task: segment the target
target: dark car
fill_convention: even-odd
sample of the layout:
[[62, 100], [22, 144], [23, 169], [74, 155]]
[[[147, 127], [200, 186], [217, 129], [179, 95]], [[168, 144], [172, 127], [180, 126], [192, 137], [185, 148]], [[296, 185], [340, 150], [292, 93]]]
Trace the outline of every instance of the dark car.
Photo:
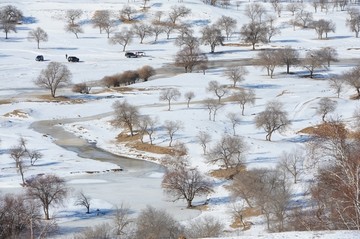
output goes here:
[[43, 55], [39, 55], [37, 56], [36, 56], [35, 60], [38, 61], [44, 61], [44, 59]]
[[67, 58], [68, 62], [79, 62], [79, 58], [78, 58], [74, 56], [70, 56]]
[[138, 55], [132, 52], [126, 52], [125, 55], [127, 58], [137, 58], [138, 56]]

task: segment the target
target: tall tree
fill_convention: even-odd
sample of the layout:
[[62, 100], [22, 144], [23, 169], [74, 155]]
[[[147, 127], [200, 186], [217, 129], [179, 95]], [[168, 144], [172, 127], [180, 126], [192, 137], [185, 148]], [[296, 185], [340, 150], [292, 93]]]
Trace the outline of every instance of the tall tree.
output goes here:
[[282, 48], [275, 51], [276, 57], [277, 55], [278, 60], [281, 65], [286, 65], [287, 71], [286, 71], [288, 75], [290, 72], [290, 66], [292, 66], [296, 65], [300, 62], [299, 58], [299, 54], [297, 50], [290, 47], [284, 47], [286, 48]]
[[48, 41], [48, 35], [42, 28], [38, 27], [36, 29], [29, 31], [28, 36], [28, 40], [31, 41], [35, 41], [37, 44], [37, 48], [40, 49], [40, 47], [39, 46], [41, 41], [46, 42]]
[[171, 109], [171, 101], [175, 100], [175, 101], [179, 99], [181, 95], [180, 91], [178, 89], [170, 88], [168, 89], [164, 89], [160, 91], [159, 100], [163, 101], [167, 101], [168, 103], [168, 111], [172, 110]]
[[130, 132], [131, 136], [134, 136], [134, 129], [135, 127], [138, 123], [140, 115], [139, 110], [137, 106], [132, 105], [126, 101], [115, 101], [112, 107], [113, 107], [115, 116], [114, 122], [116, 126], [121, 127], [126, 127]]
[[113, 44], [118, 44], [124, 47], [123, 48], [122, 50], [125, 51], [126, 48], [128, 44], [129, 44], [132, 42], [133, 32], [125, 28], [120, 32], [118, 33], [113, 34], [115, 35], [111, 37], [110, 36], [109, 43], [115, 45]]
[[222, 15], [216, 22], [215, 24], [222, 30], [225, 32], [226, 38], [228, 41], [229, 39], [229, 38], [232, 34], [236, 28], [237, 24], [237, 20], [231, 17]]
[[45, 88], [50, 89], [51, 95], [54, 99], [56, 96], [56, 92], [59, 87], [65, 86], [71, 83], [71, 79], [72, 75], [70, 71], [67, 67], [67, 66], [62, 64], [58, 62], [50, 62], [47, 67], [47, 68], [42, 70], [40, 74], [37, 78], [34, 83], [39, 86]]
[[225, 73], [224, 73], [227, 78], [233, 82], [233, 87], [235, 88], [237, 83], [240, 82], [245, 81], [244, 76], [248, 74], [248, 70], [243, 66], [229, 66], [231, 67], [227, 67]]
[[23, 17], [23, 13], [13, 5], [6, 5], [8, 6], [1, 7], [0, 10], [0, 29], [2, 29], [5, 34], [5, 39], [8, 39], [8, 33], [13, 32], [17, 33], [16, 32], [16, 25], [21, 21]]
[[240, 105], [241, 109], [242, 115], [244, 115], [244, 111], [246, 103], [247, 104], [253, 105], [255, 104], [256, 96], [254, 90], [250, 89], [246, 90], [242, 88], [232, 94], [232, 99]]
[[268, 27], [263, 24], [255, 22], [251, 22], [251, 23], [243, 25], [240, 30], [240, 34], [243, 40], [247, 43], [251, 43], [253, 51], [254, 49], [255, 51], [255, 45], [260, 42], [267, 42], [267, 37]]
[[223, 37], [221, 33], [221, 30], [215, 25], [211, 25], [209, 26], [205, 26], [201, 31], [202, 36], [200, 39], [201, 42], [206, 45], [210, 45], [211, 51], [209, 52], [214, 53], [215, 51], [215, 47], [219, 45], [223, 45]]

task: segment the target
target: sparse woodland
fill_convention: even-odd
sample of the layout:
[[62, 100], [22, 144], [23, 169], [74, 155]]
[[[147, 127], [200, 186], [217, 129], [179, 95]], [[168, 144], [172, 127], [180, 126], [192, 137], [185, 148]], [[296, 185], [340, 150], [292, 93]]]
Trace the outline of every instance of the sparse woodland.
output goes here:
[[[208, 22], [202, 19], [191, 22], [193, 11], [187, 1], [124, 0], [113, 9], [94, 9], [90, 12], [79, 9], [63, 9], [58, 17], [62, 22], [64, 32], [75, 41], [86, 40], [86, 24], [99, 31], [99, 37], [105, 38], [104, 43], [123, 54], [135, 44], [142, 50], [151, 44], [159, 48], [168, 41], [175, 50], [166, 65], [158, 67], [149, 60], [144, 64], [138, 59], [151, 59], [153, 53], [127, 59], [128, 70], [109, 71], [96, 79], [78, 82], [70, 64], [83, 64], [53, 61], [41, 66], [32, 79], [33, 88], [45, 89], [41, 97], [50, 96], [45, 103], [79, 104], [78, 98], [85, 105], [99, 94], [104, 94], [112, 114], [106, 125], [117, 131], [117, 138], [104, 139], [119, 148], [128, 147], [140, 154], [151, 153], [151, 159], [165, 167], [160, 186], [169, 200], [182, 202], [186, 210], [211, 210], [212, 196], [221, 185], [230, 209], [224, 212], [233, 221], [232, 228], [220, 219], [210, 215], [193, 219], [190, 223], [181, 222], [165, 210], [146, 205], [135, 216], [131, 207], [122, 204], [111, 212], [108, 222], [89, 227], [71, 237], [75, 239], [104, 238], [170, 239], [232, 236], [232, 230], [250, 230], [254, 216], [261, 216], [260, 224], [268, 232], [335, 230], [360, 230], [360, 111], [356, 103], [360, 98], [360, 66], [357, 60], [342, 71], [328, 73], [336, 63], [345, 58], [330, 42], [336, 37], [358, 38], [360, 30], [360, 2], [356, 0], [277, 1], [193, 0], [194, 4], [209, 5], [225, 14]], [[0, 194], [0, 238], [51, 238], [58, 233], [60, 227], [51, 211], [54, 207], [65, 204], [69, 198], [88, 215], [100, 214], [92, 206], [94, 199], [85, 191], [74, 193], [64, 176], [46, 173], [35, 173], [44, 157], [43, 148], [32, 149], [30, 138], [19, 136], [17, 143], [1, 150], [1, 154], [11, 160], [11, 173], [17, 175], [22, 188], [19, 194]], [[285, 77], [295, 85], [297, 79], [310, 79], [316, 89], [318, 82], [327, 83], [326, 96], [314, 95], [313, 99], [303, 99], [286, 90], [277, 95], [264, 96], [261, 91], [266, 87], [280, 88], [277, 81]], [[0, 26], [4, 39], [1, 44], [9, 42], [30, 16], [20, 7], [0, 4]], [[146, 83], [171, 76], [187, 77], [198, 73], [198, 81], [205, 81], [202, 91], [183, 90], [176, 84], [136, 88], [137, 84]], [[285, 30], [313, 32], [313, 40], [324, 42], [323, 46], [312, 49], [304, 49], [287, 45], [285, 40], [275, 40]], [[46, 23], [39, 22], [40, 27], [33, 28], [30, 24], [26, 40], [37, 43], [33, 48], [40, 50], [52, 41], [51, 32], [46, 31]], [[303, 112], [300, 103], [289, 110], [286, 97], [299, 97], [299, 102], [307, 100], [312, 115], [304, 120], [294, 117]], [[189, 112], [202, 112], [191, 115], [196, 122], [201, 114], [207, 120], [192, 130], [192, 138], [182, 133], [189, 127], [183, 117]], [[276, 145], [278, 141], [295, 141], [293, 148], [285, 148], [275, 157], [266, 155], [268, 151], [263, 144]], [[155, 100], [139, 106], [137, 99], [128, 97], [145, 90]], [[346, 119], [335, 113], [346, 102], [353, 105], [353, 115]], [[309, 120], [316, 117], [318, 123], [294, 130], [299, 121]], [[344, 15], [346, 24], [342, 26], [330, 18], [338, 13]], [[152, 113], [147, 107], [156, 107], [170, 116], [166, 118]], [[230, 11], [242, 11], [242, 22], [225, 13]], [[337, 36], [337, 28], [346, 28], [350, 36]], [[218, 56], [234, 51], [233, 59], [225, 60]], [[252, 135], [245, 135], [240, 126], [252, 127]], [[253, 58], [240, 59], [243, 51], [252, 52]], [[261, 160], [271, 160], [271, 167], [259, 166]], [[169, 5], [169, 11], [158, 11], [160, 4]], [[261, 80], [250, 83], [254, 71]], [[254, 148], [264, 155], [254, 159]], [[220, 130], [213, 132], [210, 126], [216, 124]], [[263, 83], [262, 79], [272, 80], [271, 84]], [[286, 14], [289, 21], [281, 21]], [[213, 78], [206, 78], [210, 71]], [[296, 43], [296, 38], [287, 40]], [[233, 50], [234, 44], [239, 50]]]

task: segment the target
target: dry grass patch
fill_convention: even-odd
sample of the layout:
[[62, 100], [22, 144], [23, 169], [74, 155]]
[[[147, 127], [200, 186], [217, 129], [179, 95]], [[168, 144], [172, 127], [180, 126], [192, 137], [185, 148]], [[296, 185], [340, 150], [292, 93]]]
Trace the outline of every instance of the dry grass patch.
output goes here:
[[241, 211], [242, 218], [236, 217], [235, 216], [234, 220], [230, 226], [230, 227], [235, 228], [242, 228], [242, 230], [249, 230], [253, 224], [251, 221], [245, 220], [247, 218], [251, 217], [258, 216], [262, 215], [261, 210], [260, 208], [245, 208], [245, 209]]
[[160, 146], [148, 144], [146, 143], [142, 143], [138, 141], [139, 142], [132, 142], [129, 146], [136, 149], [136, 150], [153, 153], [160, 154], [166, 154], [173, 155], [174, 153], [174, 149], [167, 147]]
[[319, 125], [307, 127], [297, 132], [312, 135], [314, 135], [326, 138], [334, 138], [336, 137], [349, 138], [352, 133], [350, 132], [346, 129], [344, 124], [340, 123], [324, 123]]
[[11, 112], [9, 112], [3, 115], [6, 117], [15, 117], [24, 118], [28, 118], [29, 115], [27, 113], [20, 110], [14, 110]]
[[217, 178], [226, 178], [226, 179], [234, 177], [237, 174], [242, 171], [246, 170], [245, 166], [241, 165], [233, 168], [223, 169], [219, 169], [215, 170], [210, 173], [211, 176]]

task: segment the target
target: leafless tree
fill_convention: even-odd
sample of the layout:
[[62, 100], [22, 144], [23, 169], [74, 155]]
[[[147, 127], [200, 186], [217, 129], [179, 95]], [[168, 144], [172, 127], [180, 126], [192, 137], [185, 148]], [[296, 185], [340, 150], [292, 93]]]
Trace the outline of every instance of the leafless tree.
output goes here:
[[212, 140], [211, 135], [207, 132], [203, 131], [199, 131], [199, 132], [196, 137], [198, 139], [199, 143], [201, 146], [203, 150], [203, 154], [206, 155], [207, 153], [207, 146], [211, 141]]
[[146, 65], [142, 67], [137, 70], [138, 74], [139, 74], [139, 78], [145, 80], [143, 81], [147, 81], [150, 77], [155, 75], [156, 73], [155, 69], [152, 67], [148, 65]]
[[275, 26], [273, 23], [275, 19], [274, 19], [270, 17], [268, 17], [266, 21], [268, 22], [267, 27], [267, 33], [266, 31], [267, 38], [267, 42], [271, 42], [271, 40], [274, 36], [282, 34], [281, 33], [280, 28]]
[[224, 224], [218, 219], [212, 216], [206, 216], [198, 219], [194, 221], [186, 228], [187, 234], [190, 238], [202, 238], [219, 237], [223, 232], [224, 228]]
[[42, 28], [38, 27], [36, 29], [29, 31], [28, 35], [28, 39], [29, 41], [33, 41], [37, 42], [37, 48], [40, 49], [40, 47], [39, 46], [41, 41], [46, 42], [48, 41], [48, 36], [47, 34]]
[[291, 123], [288, 118], [287, 116], [287, 112], [283, 110], [283, 105], [281, 102], [277, 101], [271, 101], [267, 103], [265, 110], [256, 115], [255, 120], [256, 128], [263, 128], [267, 134], [266, 135], [266, 139], [267, 141], [271, 141], [272, 134], [277, 131], [282, 132], [286, 130]]
[[40, 74], [37, 78], [34, 83], [38, 86], [50, 89], [51, 95], [54, 99], [56, 97], [56, 93], [57, 89], [63, 86], [65, 86], [71, 83], [71, 79], [72, 75], [70, 71], [67, 67], [67, 66], [58, 62], [50, 62], [47, 67], [47, 68], [42, 70]]
[[267, 38], [268, 27], [266, 25], [256, 22], [251, 22], [251, 23], [243, 25], [240, 30], [240, 34], [243, 40], [247, 43], [251, 43], [253, 51], [254, 49], [255, 51], [255, 45], [260, 42], [267, 42], [268, 39]]
[[313, 78], [313, 75], [316, 69], [325, 67], [324, 66], [325, 60], [319, 55], [319, 51], [314, 50], [307, 52], [304, 59], [302, 61], [302, 66], [309, 71], [310, 74], [310, 78]]
[[147, 36], [151, 36], [153, 33], [150, 26], [146, 24], [140, 23], [138, 24], [133, 25], [132, 30], [132, 32], [140, 38], [140, 44], [142, 44], [145, 37]]
[[83, 14], [83, 11], [80, 9], [70, 9], [65, 12], [65, 18], [67, 22], [71, 25], [74, 25], [76, 20], [80, 19]]
[[172, 145], [173, 139], [175, 135], [179, 130], [183, 129], [183, 124], [182, 122], [178, 120], [176, 121], [166, 120], [163, 126], [170, 139], [169, 144], [168, 146], [171, 147]]
[[278, 166], [279, 168], [292, 176], [295, 184], [298, 182], [300, 176], [304, 173], [305, 169], [304, 164], [305, 159], [305, 155], [304, 151], [298, 148], [296, 148], [288, 152], [283, 152], [280, 157], [280, 162], [279, 160]]
[[220, 29], [224, 31], [226, 36], [226, 39], [229, 40], [229, 38], [232, 34], [236, 28], [237, 24], [237, 20], [231, 17], [222, 15], [215, 23], [219, 28]]
[[162, 18], [164, 14], [164, 12], [162, 11], [156, 11], [154, 14], [155, 19], [153, 20], [155, 24], [157, 24], [161, 23]]
[[110, 15], [111, 17], [111, 12], [108, 10], [96, 10], [93, 15], [91, 19], [93, 24], [94, 28], [99, 28], [100, 34], [102, 33], [102, 30], [106, 28], [106, 26], [110, 25], [111, 24]]
[[344, 88], [345, 81], [343, 79], [336, 77], [332, 77], [328, 79], [330, 88], [334, 90], [337, 95], [338, 99], [340, 96], [340, 95]]
[[249, 18], [251, 23], [258, 23], [258, 24], [262, 23], [263, 19], [266, 14], [266, 10], [264, 6], [260, 3], [251, 3], [246, 6], [244, 14]]
[[283, 5], [280, 1], [274, 0], [275, 1], [271, 1], [271, 3], [275, 13], [276, 13], [278, 17], [281, 17], [281, 13], [283, 9]]
[[276, 67], [277, 66], [280, 64], [281, 64], [278, 57], [277, 56], [272, 50], [265, 50], [260, 52], [256, 55], [258, 56], [257, 63], [260, 67], [261, 66], [267, 70], [267, 75], [273, 78], [273, 74]]
[[359, 9], [355, 8], [349, 8], [348, 11], [349, 18], [346, 19], [346, 24], [350, 29], [351, 31], [355, 33], [355, 37], [357, 38], [359, 37], [360, 27], [360, 13]]
[[184, 96], [187, 101], [187, 106], [189, 109], [190, 101], [195, 97], [195, 93], [193, 91], [189, 91], [185, 93]]
[[318, 104], [317, 113], [317, 114], [321, 115], [323, 123], [324, 122], [326, 122], [325, 119], [326, 115], [330, 113], [335, 111], [336, 110], [337, 102], [330, 99], [326, 97], [322, 98], [321, 98]]
[[229, 66], [231, 67], [227, 67], [225, 73], [224, 73], [227, 78], [233, 82], [233, 87], [235, 88], [237, 83], [240, 82], [245, 81], [244, 76], [248, 74], [248, 70], [243, 66]]
[[356, 89], [358, 99], [360, 96], [360, 65], [358, 65], [347, 71], [342, 74], [341, 77], [345, 82], [348, 85]]
[[309, 25], [309, 27], [314, 29], [316, 32], [318, 36], [318, 39], [323, 39], [323, 35], [325, 32], [326, 39], [329, 32], [335, 32], [336, 26], [335, 28], [335, 24], [330, 20], [320, 19], [316, 21], [312, 21]]
[[154, 41], [157, 42], [158, 38], [160, 34], [165, 32], [165, 28], [161, 25], [153, 25], [150, 30], [152, 31], [152, 35], [156, 36], [155, 37]]
[[304, 5], [303, 3], [295, 2], [291, 2], [286, 5], [286, 9], [292, 13], [292, 16], [296, 15], [295, 14], [295, 12], [300, 11], [304, 9]]
[[11, 5], [7, 5], [0, 8], [0, 29], [2, 29], [5, 34], [5, 39], [8, 39], [8, 34], [11, 32], [17, 32], [16, 30], [16, 26], [21, 19], [22, 21], [23, 15], [22, 11], [16, 8], [15, 6]]
[[182, 18], [187, 16], [191, 13], [191, 9], [188, 8], [184, 6], [175, 6], [177, 5], [173, 6], [172, 5], [171, 9], [168, 14], [170, 21], [174, 24], [176, 24], [179, 18]]
[[165, 32], [167, 36], [167, 39], [171, 38], [170, 37], [171, 32], [173, 32], [177, 27], [177, 25], [172, 23], [171, 21], [168, 21], [163, 24], [163, 25]]
[[165, 210], [157, 209], [151, 206], [147, 206], [147, 207], [140, 211], [135, 223], [136, 225], [136, 230], [134, 238], [135, 239], [153, 238], [155, 239], [159, 238], [178, 239], [179, 236], [182, 235], [183, 230], [179, 223], [169, 214]]
[[286, 47], [284, 48], [278, 49], [275, 54], [276, 54], [278, 59], [280, 63], [286, 65], [287, 69], [287, 74], [291, 73], [290, 72], [290, 66], [295, 65], [296, 65], [300, 62], [299, 59], [299, 55], [298, 51], [290, 47]]
[[219, 103], [221, 102], [221, 98], [227, 94], [229, 92], [225, 85], [221, 85], [218, 81], [214, 80], [208, 83], [208, 87], [206, 89], [207, 92], [211, 92], [215, 94], [218, 98]]
[[130, 208], [126, 206], [122, 203], [120, 207], [116, 207], [115, 213], [113, 221], [114, 229], [114, 234], [121, 237], [122, 238], [128, 236], [129, 232], [129, 228], [133, 222], [133, 220], [134, 219], [130, 218]]
[[45, 216], [45, 220], [50, 220], [49, 210], [50, 206], [56, 204], [62, 203], [67, 195], [69, 190], [65, 183], [65, 180], [55, 175], [39, 175], [27, 180], [27, 186], [26, 190], [29, 197], [40, 202]]
[[244, 116], [245, 104], [249, 104], [254, 105], [255, 103], [256, 98], [254, 90], [250, 89], [246, 90], [242, 88], [240, 88], [239, 91], [237, 91], [232, 94], [232, 99], [236, 102], [240, 104], [242, 116], [243, 114]]
[[233, 136], [225, 135], [211, 148], [210, 148], [206, 156], [206, 162], [213, 164], [220, 163], [220, 165], [226, 169], [235, 168], [243, 164], [245, 158], [245, 154], [248, 148], [245, 142], [239, 137]]
[[72, 91], [73, 92], [84, 94], [89, 94], [91, 89], [92, 88], [85, 83], [79, 83], [74, 85], [73, 84]]
[[338, 61], [338, 54], [335, 48], [331, 47], [324, 47], [318, 50], [317, 51], [317, 56], [321, 58], [326, 62], [327, 62], [327, 66], [330, 67], [330, 63], [331, 61], [336, 62]]
[[209, 52], [214, 53], [215, 51], [215, 47], [219, 45], [223, 45], [223, 37], [220, 30], [217, 25], [209, 25], [211, 26], [206, 26], [200, 30], [202, 35], [200, 39], [201, 43], [202, 43], [205, 45], [210, 45], [211, 51]]
[[196, 168], [179, 167], [175, 170], [171, 170], [166, 172], [163, 178], [162, 184], [162, 188], [164, 189], [166, 193], [174, 197], [174, 200], [178, 200], [182, 199], [186, 200], [187, 204], [187, 208], [192, 208], [192, 202], [196, 196], [200, 196], [209, 194], [209, 193], [213, 192], [211, 182], [204, 177]]
[[233, 136], [236, 136], [236, 126], [241, 124], [241, 120], [238, 114], [237, 114], [233, 112], [229, 112], [226, 116], [229, 120], [231, 123], [233, 132]]
[[224, 106], [225, 105], [215, 99], [210, 98], [206, 98], [208, 99], [203, 100], [203, 105], [208, 109], [209, 119], [215, 121], [216, 119], [216, 115], [218, 110]]
[[123, 28], [120, 33], [115, 33], [114, 36], [110, 37], [109, 42], [111, 44], [118, 44], [122, 46], [123, 46], [123, 50], [124, 52], [126, 48], [128, 44], [129, 44], [132, 42], [132, 38], [134, 34], [132, 31], [125, 28]]
[[87, 211], [85, 212], [88, 214], [90, 213], [91, 197], [85, 194], [81, 191], [77, 196], [77, 198], [75, 202], [75, 205], [78, 206], [83, 206], [85, 207]]
[[70, 23], [65, 26], [65, 31], [71, 33], [75, 34], [76, 38], [79, 38], [78, 34], [84, 32], [83, 29], [80, 24], [74, 23]]
[[140, 131], [141, 137], [141, 142], [143, 142], [143, 137], [146, 133], [149, 137], [150, 143], [152, 146], [153, 142], [153, 136], [155, 132], [158, 121], [156, 118], [151, 118], [150, 116], [146, 115], [145, 116], [141, 116], [139, 119], [138, 126]]
[[137, 124], [139, 120], [140, 115], [139, 110], [137, 106], [132, 105], [125, 100], [126, 101], [116, 101], [113, 103], [114, 115], [115, 115], [114, 122], [115, 126], [122, 127], [126, 127], [130, 132], [131, 136], [134, 136], [134, 128]]
[[134, 8], [128, 5], [124, 5], [122, 9], [120, 11], [120, 18], [122, 21], [126, 21], [130, 22], [134, 20], [135, 16], [135, 15], [137, 12], [138, 11]]
[[181, 94], [179, 90], [174, 88], [168, 88], [160, 91], [159, 100], [162, 101], [167, 101], [168, 103], [168, 111], [172, 110], [171, 109], [171, 101], [176, 101], [180, 98]]
[[207, 62], [207, 57], [203, 52], [202, 53], [198, 47], [194, 48], [189, 47], [185, 46], [185, 47], [178, 51], [175, 57], [175, 65], [178, 66], [184, 67], [186, 73], [188, 72], [192, 73], [194, 66], [199, 66]]
[[178, 141], [174, 144], [173, 148], [173, 152], [171, 155], [169, 154], [161, 158], [160, 162], [167, 170], [172, 171], [176, 171], [184, 167], [188, 167], [190, 166], [188, 153], [188, 149], [184, 143]]
[[303, 28], [307, 28], [309, 25], [313, 20], [313, 14], [310, 12], [303, 10], [301, 10], [297, 12], [295, 16], [295, 20], [296, 24], [302, 27]]

